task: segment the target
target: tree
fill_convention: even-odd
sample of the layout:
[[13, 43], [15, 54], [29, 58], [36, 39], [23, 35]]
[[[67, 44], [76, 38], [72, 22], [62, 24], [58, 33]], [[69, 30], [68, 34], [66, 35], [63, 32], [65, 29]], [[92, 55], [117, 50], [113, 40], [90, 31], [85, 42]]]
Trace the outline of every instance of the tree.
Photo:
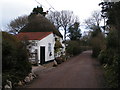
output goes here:
[[76, 22], [68, 28], [68, 34], [69, 32], [68, 38], [69, 36], [70, 40], [80, 40], [81, 34], [80, 30], [81, 31], [79, 28], [79, 22]]
[[26, 26], [31, 19], [33, 17], [37, 15], [38, 14], [40, 14], [44, 16], [48, 13], [47, 12], [43, 12], [43, 8], [42, 7], [38, 7], [38, 5], [36, 9], [35, 7], [32, 12], [29, 16], [26, 15], [18, 17], [10, 22], [7, 26], [8, 26], [9, 32], [14, 34], [18, 34], [23, 27]]
[[90, 18], [86, 19], [84, 23], [85, 23], [86, 27], [92, 30], [95, 30], [97, 28], [95, 27], [100, 27], [100, 22], [101, 24], [102, 19], [100, 11], [94, 11], [91, 16]]
[[28, 16], [26, 15], [22, 16], [21, 16], [11, 21], [8, 25], [9, 32], [14, 34], [18, 34], [23, 27], [28, 23]]
[[[86, 20], [85, 21], [86, 27], [92, 30], [91, 33], [90, 42], [91, 40], [90, 44], [91, 42], [92, 49], [93, 51], [92, 56], [97, 57], [98, 56], [100, 52], [103, 47], [101, 46], [104, 46], [104, 43], [101, 42], [104, 42], [104, 37], [101, 31], [101, 27], [100, 24], [102, 20], [102, 18], [100, 12], [101, 11], [94, 11], [91, 16], [91, 17]], [[99, 42], [99, 46], [98, 44]]]
[[48, 18], [57, 28], [58, 30], [61, 26], [63, 28], [65, 32], [64, 33], [64, 40], [66, 40], [66, 36], [68, 27], [73, 24], [75, 24], [73, 23], [78, 21], [78, 20], [77, 16], [74, 15], [72, 11], [62, 10], [64, 11], [57, 12], [59, 11], [55, 12], [51, 12], [48, 16]]
[[90, 47], [90, 42], [91, 32], [89, 31], [90, 32], [85, 33], [87, 32], [84, 32], [83, 37], [82, 35], [80, 42], [81, 40], [81, 44], [82, 46], [86, 46]]
[[50, 21], [53, 25], [54, 24], [57, 29], [60, 29], [58, 28], [62, 26], [61, 25], [60, 21], [61, 23], [60, 12], [56, 11], [57, 12], [49, 12], [51, 13], [47, 15], [47, 17]]
[[101, 2], [100, 5], [102, 5], [102, 11], [101, 11], [103, 15], [103, 17], [107, 18], [107, 23], [106, 21], [108, 28], [109, 26], [109, 32], [107, 37], [106, 40], [107, 44], [106, 42], [106, 49], [102, 50], [102, 51], [99, 56], [99, 61], [100, 59], [101, 64], [106, 64], [105, 73], [105, 77], [107, 78], [105, 78], [107, 82], [106, 84], [108, 88], [119, 88], [120, 86], [120, 80], [119, 76], [120, 76], [119, 72], [120, 68], [119, 63], [120, 65], [120, 56], [119, 52], [120, 48], [120, 38], [119, 40], [120, 36], [120, 16], [119, 18], [120, 12], [120, 2], [115, 2], [117, 3], [111, 2]]

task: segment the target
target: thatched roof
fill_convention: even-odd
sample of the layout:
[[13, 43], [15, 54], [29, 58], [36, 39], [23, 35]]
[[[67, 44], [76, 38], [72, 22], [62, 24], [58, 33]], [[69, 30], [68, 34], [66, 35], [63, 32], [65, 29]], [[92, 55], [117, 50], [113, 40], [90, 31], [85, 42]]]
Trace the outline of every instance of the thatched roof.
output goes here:
[[34, 15], [29, 18], [29, 23], [23, 28], [22, 28], [20, 32], [52, 32], [57, 35], [61, 37], [64, 37], [62, 35], [55, 27], [48, 19], [43, 16], [39, 14], [38, 15]]

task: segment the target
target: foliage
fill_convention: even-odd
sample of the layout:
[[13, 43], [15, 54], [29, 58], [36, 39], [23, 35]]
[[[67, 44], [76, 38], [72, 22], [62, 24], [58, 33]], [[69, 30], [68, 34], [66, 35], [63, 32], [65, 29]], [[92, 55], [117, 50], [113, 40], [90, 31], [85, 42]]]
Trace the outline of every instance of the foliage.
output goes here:
[[104, 46], [105, 42], [104, 37], [101, 30], [100, 24], [102, 20], [102, 18], [100, 12], [101, 11], [94, 11], [91, 16], [91, 17], [86, 20], [85, 19], [86, 28], [88, 28], [92, 30], [91, 33], [90, 42], [92, 49], [93, 53], [92, 54], [93, 57], [97, 57], [99, 54], [101, 50], [105, 45]]
[[[102, 50], [99, 55], [98, 57], [99, 59], [101, 64], [106, 64], [111, 65], [113, 62], [114, 51], [115, 50], [111, 48], [111, 49], [106, 50]], [[111, 56], [109, 55], [112, 54]]]
[[40, 14], [44, 16], [48, 13], [44, 12], [43, 13], [43, 8], [41, 7], [36, 6], [38, 7], [36, 8], [34, 8], [31, 14]]
[[66, 48], [66, 52], [71, 55], [76, 55], [80, 53], [81, 53], [81, 49], [78, 41], [70, 41], [67, 43], [68, 45]]
[[[115, 63], [110, 66], [107, 66], [105, 69], [105, 73], [106, 83], [107, 81], [106, 86], [108, 88], [115, 88], [120, 87], [118, 85], [119, 81], [118, 77], [119, 78], [118, 72], [117, 74], [118, 70], [118, 67], [117, 69], [118, 65], [115, 65]], [[117, 58], [114, 58], [115, 62]], [[119, 58], [120, 60], [120, 57]], [[119, 67], [119, 69], [120, 69], [120, 68]]]
[[16, 37], [5, 32], [2, 32], [2, 58], [3, 56], [2, 61], [2, 69], [3, 75], [2, 73], [3, 80], [2, 78], [3, 84], [4, 85], [6, 81], [6, 79], [7, 79], [11, 81], [13, 82], [11, 83], [16, 83], [20, 80], [23, 80], [28, 73], [31, 72], [31, 65], [28, 60], [28, 53], [26, 49], [26, 46], [17, 39]]
[[104, 50], [100, 53], [99, 58], [100, 61], [102, 65], [104, 65], [105, 74], [104, 72], [105, 76], [106, 84], [106, 87], [111, 88], [115, 88], [119, 87], [119, 72], [120, 68], [119, 65], [120, 61], [120, 57], [119, 54], [115, 53], [115, 50], [111, 48], [110, 49]]
[[8, 25], [9, 32], [14, 34], [18, 34], [23, 27], [28, 23], [28, 16], [26, 14], [25, 16], [21, 16], [11, 21]]
[[120, 16], [119, 18], [120, 10], [120, 2], [113, 3], [109, 2], [108, 3], [106, 2], [101, 2], [100, 5], [102, 5], [103, 9], [102, 7], [102, 12], [104, 16], [105, 17], [109, 20], [107, 20], [107, 24], [109, 27], [109, 33], [107, 37], [106, 49], [102, 52], [101, 53], [99, 56], [99, 58], [103, 65], [106, 64], [105, 71], [106, 83], [107, 87], [112, 88], [119, 88], [120, 86], [119, 72], [120, 68], [119, 63], [120, 65], [120, 56], [119, 52], [120, 48], [120, 38], [119, 40], [120, 36]]
[[55, 45], [54, 49], [63, 48], [63, 47], [60, 41], [58, 40], [55, 41]]
[[61, 48], [63, 48], [62, 44], [58, 38], [55, 38], [55, 44], [54, 48], [55, 58], [57, 54], [60, 53], [61, 53]]
[[61, 55], [61, 56], [56, 58], [55, 61], [56, 59], [57, 64], [60, 64], [65, 61], [66, 56], [65, 55]]
[[87, 47], [86, 50], [87, 50], [88, 47], [90, 50], [91, 46], [90, 43], [91, 39], [90, 41], [91, 33], [92, 32], [88, 32], [86, 33], [85, 31], [84, 33], [80, 40], [80, 45], [86, 47]]
[[120, 61], [120, 57], [118, 49], [118, 46], [116, 45], [118, 45], [116, 41], [116, 34], [115, 33], [111, 33], [114, 31], [110, 32], [107, 38], [107, 48], [104, 50], [102, 50], [99, 56], [99, 59], [102, 65], [107, 65], [107, 67], [105, 69], [105, 75], [106, 83], [107, 87], [111, 88], [115, 88], [119, 87], [119, 76], [118, 78], [119, 74], [120, 66], [119, 67]]
[[69, 32], [68, 38], [69, 36], [70, 40], [80, 40], [82, 34], [81, 33], [79, 27], [79, 22], [76, 22], [68, 28], [68, 34]]
[[[107, 37], [107, 43], [106, 44], [108, 49], [111, 48], [115, 49], [113, 50], [118, 50], [119, 45], [119, 41], [118, 34], [116, 30], [112, 30], [114, 31], [110, 31]], [[120, 37], [120, 36], [119, 35], [119, 37]]]
[[91, 33], [91, 37], [90, 41], [92, 48], [93, 51], [92, 56], [94, 57], [98, 57], [99, 54], [101, 50], [105, 48], [105, 41], [104, 36], [101, 32], [100, 28], [99, 27], [95, 29], [96, 30]]

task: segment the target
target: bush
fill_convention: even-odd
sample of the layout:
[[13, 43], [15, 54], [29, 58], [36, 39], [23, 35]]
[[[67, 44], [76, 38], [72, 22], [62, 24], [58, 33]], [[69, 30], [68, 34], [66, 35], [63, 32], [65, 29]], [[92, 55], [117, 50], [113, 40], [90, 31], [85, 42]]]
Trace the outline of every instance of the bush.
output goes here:
[[66, 60], [66, 56], [65, 55], [61, 55], [63, 56], [58, 57], [55, 59], [58, 65], [59, 64], [60, 64]]
[[56, 60], [57, 64], [61, 64], [63, 62], [61, 57], [58, 57], [54, 60]]
[[119, 87], [118, 86], [119, 82], [118, 84], [119, 80], [119, 76], [118, 73], [119, 75], [120, 65], [119, 67], [120, 60], [120, 56], [116, 53], [115, 52], [113, 49], [107, 49], [109, 50], [105, 50], [101, 51], [101, 52], [98, 58], [99, 58], [101, 64], [106, 66], [104, 66], [105, 73], [106, 87], [113, 88]]
[[71, 55], [77, 55], [77, 54], [81, 53], [81, 49], [79, 43], [76, 41], [70, 41], [69, 40], [68, 45], [66, 49], [67, 53]]
[[105, 48], [106, 44], [105, 46], [105, 41], [104, 37], [101, 33], [99, 34], [95, 37], [92, 37], [91, 40], [91, 44], [93, 52], [92, 55], [94, 57], [98, 57], [98, 55], [99, 55], [101, 50]]
[[93, 47], [92, 50], [93, 50], [92, 57], [98, 57], [99, 54], [101, 50], [99, 47]]
[[119, 40], [117, 32], [114, 30], [115, 31], [110, 31], [108, 36], [107, 39], [107, 48], [108, 48], [118, 49], [119, 45], [118, 47], [119, 43], [118, 45], [119, 41], [117, 40]]
[[114, 49], [108, 48], [110, 49], [104, 50], [102, 50], [99, 55], [98, 58], [100, 60], [101, 64], [105, 64], [112, 65], [113, 63], [115, 53]]
[[26, 49], [26, 46], [21, 42], [14, 36], [5, 32], [2, 32], [2, 58], [3, 56], [2, 61], [2, 74], [3, 80], [2, 78], [3, 85], [5, 84], [7, 79], [11, 81], [13, 82], [11, 83], [16, 83], [20, 80], [23, 80], [28, 73], [31, 72], [31, 65], [28, 60], [28, 53]]
[[99, 55], [98, 58], [101, 64], [106, 64], [107, 62], [108, 55], [107, 57], [105, 50], [102, 50]]
[[91, 47], [89, 46], [81, 46], [80, 45], [81, 51], [91, 50]]
[[120, 81], [119, 75], [120, 65], [119, 67], [120, 60], [120, 56], [118, 55], [113, 56], [114, 58], [113, 57], [113, 61], [112, 65], [108, 65], [105, 69], [105, 75], [106, 83], [106, 87], [111, 88], [118, 88], [120, 83], [119, 81]]
[[112, 48], [108, 48], [110, 49], [103, 50], [101, 51], [99, 57], [98, 55], [99, 60], [102, 65], [106, 65], [104, 67], [105, 73], [106, 87], [111, 88], [117, 88], [119, 85], [119, 80], [120, 82], [119, 78], [119, 74], [120, 66], [119, 65], [120, 61], [120, 57], [118, 53], [116, 52], [117, 51]]

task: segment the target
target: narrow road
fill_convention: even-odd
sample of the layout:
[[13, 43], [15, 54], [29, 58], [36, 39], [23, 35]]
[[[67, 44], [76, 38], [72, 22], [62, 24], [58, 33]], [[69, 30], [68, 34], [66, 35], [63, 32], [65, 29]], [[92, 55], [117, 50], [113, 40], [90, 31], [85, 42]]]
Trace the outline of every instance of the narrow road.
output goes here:
[[63, 63], [57, 67], [50, 70], [48, 70], [41, 72], [38, 71], [37, 73], [39, 74], [39, 78], [33, 81], [28, 87], [31, 88], [103, 88], [103, 74], [101, 68], [100, 70], [100, 65], [98, 61], [92, 58], [91, 59], [91, 55], [92, 51], [86, 51], [81, 54], [75, 57], [74, 57], [67, 61]]

